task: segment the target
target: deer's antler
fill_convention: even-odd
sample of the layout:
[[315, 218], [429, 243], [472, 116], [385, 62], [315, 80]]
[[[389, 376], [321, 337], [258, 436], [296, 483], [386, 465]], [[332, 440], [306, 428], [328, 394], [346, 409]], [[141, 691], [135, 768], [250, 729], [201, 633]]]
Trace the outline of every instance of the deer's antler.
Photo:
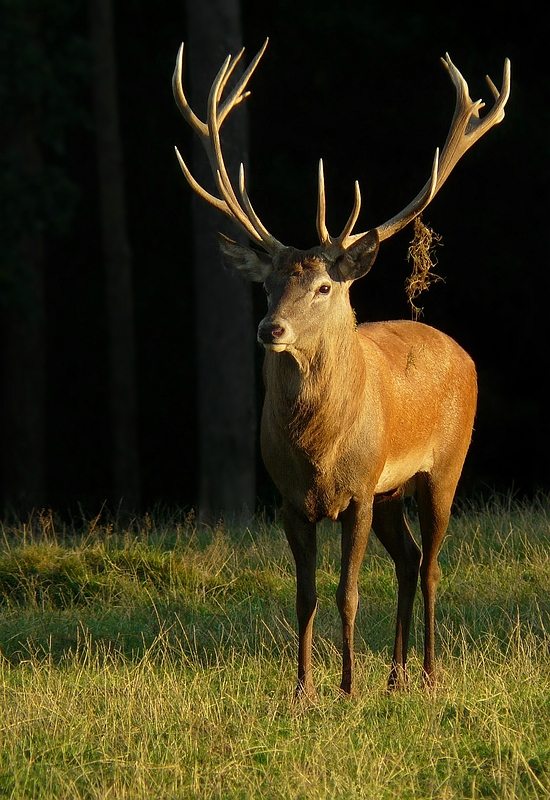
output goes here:
[[[447, 54], [442, 61], [449, 73], [456, 90], [456, 106], [450, 129], [441, 155], [436, 150], [430, 178], [416, 197], [399, 213], [377, 227], [380, 242], [389, 238], [400, 230], [422, 212], [432, 200], [464, 153], [482, 136], [492, 127], [504, 119], [504, 109], [510, 93], [510, 59], [505, 60], [501, 92], [500, 93], [487, 75], [486, 79], [495, 99], [495, 103], [487, 115], [480, 119], [478, 111], [486, 105], [482, 100], [472, 101], [470, 97], [467, 83]], [[357, 181], [355, 185], [355, 201], [353, 210], [341, 234], [335, 239], [331, 238], [325, 225], [325, 192], [322, 162], [319, 164], [319, 196], [317, 218], [317, 227], [321, 244], [329, 251], [340, 252], [347, 249], [366, 233], [351, 234], [360, 211], [360, 193]]]
[[220, 138], [220, 129], [230, 112], [250, 94], [246, 87], [267, 46], [267, 39], [225, 100], [221, 102], [222, 95], [244, 52], [244, 47], [236, 57], [227, 56], [213, 83], [209, 94], [206, 123], [199, 119], [190, 107], [183, 89], [182, 76], [184, 44], [179, 49], [172, 81], [174, 97], [182, 114], [190, 126], [199, 137], [207, 154], [220, 196], [216, 197], [208, 192], [195, 180], [176, 147], [176, 153], [184, 175], [193, 190], [208, 203], [221, 211], [237, 224], [246, 235], [271, 255], [285, 247], [269, 233], [253, 209], [246, 190], [244, 168], [241, 162], [239, 176], [239, 200], [233, 187], [224, 162]]

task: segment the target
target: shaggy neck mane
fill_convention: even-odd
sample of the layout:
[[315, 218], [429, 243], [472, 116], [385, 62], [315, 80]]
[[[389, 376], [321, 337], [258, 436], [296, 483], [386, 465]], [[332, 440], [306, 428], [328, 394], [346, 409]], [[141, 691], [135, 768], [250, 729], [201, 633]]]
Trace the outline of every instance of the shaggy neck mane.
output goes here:
[[350, 323], [331, 331], [321, 338], [313, 354], [267, 353], [265, 375], [267, 392], [273, 394], [273, 407], [280, 410], [280, 424], [291, 443], [304, 452], [312, 464], [320, 469], [340, 450], [340, 444], [360, 416], [358, 412], [364, 401], [363, 396], [366, 369], [353, 318]]

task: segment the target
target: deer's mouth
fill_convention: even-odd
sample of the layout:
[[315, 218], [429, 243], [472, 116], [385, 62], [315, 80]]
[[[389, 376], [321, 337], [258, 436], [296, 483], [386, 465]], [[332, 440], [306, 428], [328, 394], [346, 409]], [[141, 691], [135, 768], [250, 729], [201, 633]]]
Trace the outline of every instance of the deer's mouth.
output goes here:
[[264, 349], [273, 352], [283, 352], [289, 347], [291, 343], [280, 342], [276, 342], [268, 343], [262, 342]]

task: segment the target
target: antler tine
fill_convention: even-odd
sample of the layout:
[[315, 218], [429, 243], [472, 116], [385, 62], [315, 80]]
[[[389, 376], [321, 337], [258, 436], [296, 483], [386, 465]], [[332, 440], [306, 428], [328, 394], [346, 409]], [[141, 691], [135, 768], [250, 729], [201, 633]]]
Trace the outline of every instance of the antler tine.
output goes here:
[[354, 206], [346, 224], [342, 232], [335, 242], [343, 249], [347, 248], [351, 233], [357, 221], [360, 212], [361, 204], [361, 196], [359, 182], [355, 180], [355, 189]]
[[284, 247], [275, 237], [271, 235], [254, 210], [246, 189], [246, 184], [244, 174], [244, 165], [242, 161], [239, 170], [239, 191], [247, 214], [256, 232], [261, 238], [263, 242], [271, 247], [279, 248]]
[[182, 171], [191, 188], [204, 200], [227, 215], [247, 236], [269, 252], [276, 251], [284, 247], [265, 228], [254, 211], [248, 197], [244, 183], [244, 172], [242, 172], [240, 192], [244, 210], [237, 198], [226, 168], [220, 138], [220, 130], [224, 121], [233, 108], [249, 96], [250, 92], [244, 90], [267, 47], [267, 38], [262, 47], [238, 81], [224, 102], [220, 105], [221, 97], [244, 52], [244, 47], [235, 58], [230, 55], [226, 58], [214, 80], [209, 93], [207, 108], [207, 123], [202, 122], [191, 109], [183, 91], [182, 73], [184, 45], [180, 47], [177, 58], [172, 83], [175, 100], [183, 116], [201, 140], [208, 157], [220, 197], [216, 197], [202, 187], [193, 177], [188, 167], [176, 148], [176, 152]]
[[361, 195], [358, 181], [355, 182], [355, 190], [354, 205], [351, 213], [340, 235], [333, 239], [330, 235], [326, 226], [326, 199], [323, 160], [321, 158], [319, 162], [318, 182], [317, 229], [321, 246], [324, 248], [327, 254], [331, 251], [337, 253], [341, 253], [348, 245], [349, 236], [357, 221], [360, 212], [361, 204]]
[[238, 64], [244, 55], [245, 49], [243, 46], [236, 56], [228, 55], [226, 59], [227, 63], [227, 67], [225, 71], [224, 77], [220, 84], [219, 89], [218, 99], [220, 99], [226, 87]]
[[[264, 43], [247, 68], [232, 91], [224, 102], [219, 112], [218, 117], [220, 128], [225, 119], [232, 109], [250, 95], [250, 91], [244, 91], [267, 47], [270, 38], [266, 38]], [[231, 66], [231, 70], [227, 77], [229, 78], [244, 52], [244, 47], [240, 53], [234, 60]]]
[[246, 190], [244, 163], [241, 163], [239, 173], [239, 190], [247, 215], [251, 222], [257, 234], [261, 237], [262, 241], [272, 249], [283, 248], [283, 245], [269, 233], [261, 221], [253, 208]]
[[217, 109], [221, 92], [223, 91], [224, 81], [231, 63], [232, 56], [227, 56], [220, 69], [211, 87], [208, 98], [207, 107], [207, 116], [208, 146], [205, 145], [214, 175], [218, 170], [224, 183], [223, 187], [219, 185], [218, 186], [223, 195], [225, 200], [227, 200], [223, 192], [223, 188], [228, 188], [233, 197], [234, 202], [236, 202], [236, 198], [232, 189], [226, 169], [221, 148], [220, 133], [221, 123], [218, 119]]
[[324, 174], [323, 161], [322, 159], [319, 160], [318, 175], [318, 194], [317, 217], [317, 230], [321, 246], [331, 244], [331, 238], [326, 226], [326, 200]]
[[[440, 157], [437, 150], [435, 157], [430, 178], [418, 195], [400, 212], [389, 220], [377, 227], [380, 241], [388, 238], [400, 230], [423, 211], [441, 187], [458, 161], [471, 146], [492, 127], [504, 119], [504, 109], [510, 93], [510, 60], [506, 59], [504, 65], [502, 88], [499, 92], [490, 79], [486, 79], [496, 102], [488, 113], [480, 119], [479, 112], [485, 105], [482, 100], [472, 101], [470, 97], [467, 83], [448, 55], [442, 61], [448, 71], [456, 91], [456, 100], [455, 109], [448, 135]], [[347, 236], [346, 248], [365, 234], [361, 233]]]
[[504, 107], [509, 97], [510, 92], [511, 74], [511, 64], [509, 59], [507, 58], [504, 65], [502, 90], [500, 92], [487, 74], [486, 79], [496, 101], [495, 111], [499, 106], [499, 116], [498, 123], [504, 118]]
[[175, 68], [172, 79], [173, 94], [180, 111], [190, 126], [201, 138], [208, 135], [207, 125], [197, 117], [189, 105], [183, 89], [182, 77], [184, 50], [184, 43], [182, 43], [178, 51]]
[[[263, 244], [263, 239], [257, 232], [236, 201], [221, 200], [210, 193], [201, 186], [193, 176], [176, 146], [175, 150], [177, 158], [184, 176], [192, 189], [204, 200], [209, 204], [221, 211], [242, 229], [246, 236], [254, 240], [259, 244]], [[219, 170], [215, 169], [216, 184], [220, 187], [223, 183]]]
[[177, 147], [174, 148], [182, 171], [187, 181], [191, 187], [201, 198], [221, 211], [229, 215], [229, 210], [227, 204], [223, 201], [211, 194], [206, 190], [195, 180], [180, 153]]

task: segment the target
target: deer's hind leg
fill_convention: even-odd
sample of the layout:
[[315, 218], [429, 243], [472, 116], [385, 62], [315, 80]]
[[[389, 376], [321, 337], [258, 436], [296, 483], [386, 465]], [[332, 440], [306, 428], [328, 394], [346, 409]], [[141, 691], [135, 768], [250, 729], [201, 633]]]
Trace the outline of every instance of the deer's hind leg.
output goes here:
[[459, 473], [437, 480], [427, 473], [417, 475], [417, 500], [422, 542], [422, 562], [420, 570], [421, 586], [424, 602], [425, 633], [424, 638], [424, 680], [427, 686], [435, 685], [435, 608], [436, 594], [441, 573], [438, 561], [438, 553], [450, 519], [451, 509]]
[[404, 513], [403, 497], [393, 497], [374, 503], [372, 527], [376, 535], [394, 561], [398, 585], [398, 597], [395, 639], [391, 670], [388, 680], [388, 688], [403, 688], [406, 683], [406, 661], [414, 598], [418, 581], [421, 553], [413, 538]]

